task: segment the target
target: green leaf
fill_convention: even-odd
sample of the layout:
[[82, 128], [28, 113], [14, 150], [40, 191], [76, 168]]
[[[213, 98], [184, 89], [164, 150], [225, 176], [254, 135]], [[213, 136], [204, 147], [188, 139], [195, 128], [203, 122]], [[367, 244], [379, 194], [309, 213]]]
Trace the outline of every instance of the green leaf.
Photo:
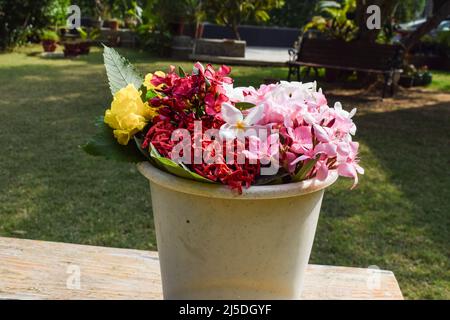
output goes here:
[[254, 185], [259, 185], [278, 184], [282, 184], [283, 182], [283, 178], [288, 177], [290, 173], [283, 170], [279, 170], [279, 172], [277, 174], [268, 176], [261, 176], [257, 177]]
[[104, 51], [103, 55], [104, 59], [104, 63], [106, 70], [110, 88], [112, 94], [114, 95], [116, 92], [125, 87], [129, 84], [133, 84], [138, 91], [141, 86], [143, 81], [143, 77], [129, 61], [123, 57], [115, 50], [104, 45]]
[[265, 22], [271, 19], [270, 18], [270, 17], [266, 11], [262, 10], [256, 10], [255, 14], [256, 20], [261, 22]]
[[150, 156], [149, 152], [141, 147], [143, 142], [143, 138], [141, 137], [137, 137], [138, 134], [133, 137], [135, 142], [138, 149], [145, 158], [149, 160], [153, 160], [152, 159]]
[[97, 132], [86, 144], [79, 146], [88, 154], [95, 156], [101, 156], [105, 158], [125, 162], [132, 162], [137, 163], [145, 160], [145, 158], [132, 142], [125, 146], [119, 144], [114, 137], [112, 129], [108, 125], [104, 123], [103, 117], [100, 117], [96, 122]]
[[179, 76], [183, 78], [187, 75], [186, 74], [184, 70], [180, 65], [179, 68]]
[[211, 183], [215, 183], [215, 182], [204, 177], [196, 173], [189, 170], [185, 165], [181, 163], [179, 164], [175, 162], [168, 158], [161, 156], [155, 147], [150, 143], [150, 156], [155, 162], [159, 168], [175, 175], [179, 177], [197, 181], [202, 182]]
[[148, 100], [153, 98], [157, 96], [156, 92], [152, 90], [148, 90], [146, 93], [145, 100]]
[[211, 87], [211, 83], [209, 79], [205, 77], [204, 76], [205, 83], [207, 87]]
[[237, 102], [235, 105], [235, 107], [241, 110], [244, 110], [249, 109], [255, 107], [255, 104], [247, 102]]
[[317, 157], [316, 159], [312, 159], [304, 163], [300, 170], [297, 173], [293, 178], [293, 181], [300, 181], [304, 180], [306, 176], [315, 165], [317, 163], [318, 159]]
[[78, 34], [79, 32], [80, 37], [82, 40], [86, 40], [88, 36], [87, 32], [82, 28], [80, 27], [81, 28], [77, 28]]

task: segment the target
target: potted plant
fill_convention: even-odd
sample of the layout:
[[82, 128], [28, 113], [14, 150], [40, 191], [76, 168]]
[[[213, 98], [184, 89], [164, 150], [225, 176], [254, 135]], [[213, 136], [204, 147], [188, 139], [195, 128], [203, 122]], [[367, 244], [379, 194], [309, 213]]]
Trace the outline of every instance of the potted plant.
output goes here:
[[100, 30], [95, 28], [86, 29], [82, 28], [78, 29], [80, 36], [81, 40], [79, 43], [79, 53], [82, 54], [89, 54], [90, 50], [90, 48], [93, 43], [100, 35]]
[[82, 147], [86, 152], [112, 159], [137, 162], [139, 171], [149, 180], [161, 270], [164, 298], [170, 299], [300, 299], [304, 275], [313, 242], [324, 190], [333, 183], [339, 175], [354, 178], [354, 187], [364, 170], [358, 165], [358, 143], [351, 140], [356, 128], [351, 118], [357, 110], [345, 111], [339, 102], [329, 108], [326, 98], [314, 83], [283, 82], [254, 88], [233, 88], [229, 67], [223, 66], [217, 69], [196, 63], [191, 74], [171, 67], [167, 73], [160, 71], [141, 77], [131, 64], [112, 49], [105, 47], [104, 58], [111, 91], [114, 97], [110, 108], [98, 122], [99, 133]]
[[129, 29], [135, 29], [137, 26], [139, 22], [136, 18], [135, 16], [130, 15], [126, 15], [124, 19], [124, 26]]
[[110, 28], [110, 29], [114, 31], [118, 31], [119, 29], [119, 20], [117, 19], [109, 19], [104, 22], [104, 27]]
[[46, 30], [42, 33], [41, 37], [42, 45], [45, 52], [53, 52], [56, 50], [57, 46], [57, 42], [59, 41], [59, 37], [57, 33], [54, 31], [50, 30]]
[[414, 65], [410, 64], [404, 66], [404, 73], [400, 75], [399, 84], [400, 85], [407, 88], [415, 86], [425, 86], [430, 84], [432, 80], [432, 75], [429, 71], [427, 66], [423, 66], [417, 69]]
[[100, 34], [100, 30], [93, 28], [88, 29], [82, 28], [77, 28], [79, 38], [75, 39], [67, 40], [61, 43], [64, 45], [64, 53], [65, 57], [75, 57], [79, 55], [85, 54], [89, 54], [91, 45], [93, 44], [94, 40], [98, 38]]

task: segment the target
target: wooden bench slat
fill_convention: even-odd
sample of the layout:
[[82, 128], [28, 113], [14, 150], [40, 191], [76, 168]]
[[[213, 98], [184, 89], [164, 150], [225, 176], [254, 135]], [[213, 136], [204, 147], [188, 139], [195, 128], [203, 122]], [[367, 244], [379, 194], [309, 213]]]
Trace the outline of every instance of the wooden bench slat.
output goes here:
[[[162, 292], [158, 256], [157, 252], [91, 246], [0, 237], [0, 299], [162, 299]], [[309, 265], [307, 270], [303, 299], [403, 299], [400, 289], [393, 273], [389, 271], [357, 268]], [[73, 282], [69, 281], [69, 288], [66, 283], [76, 272], [78, 267], [80, 272], [80, 288], [73, 287]]]

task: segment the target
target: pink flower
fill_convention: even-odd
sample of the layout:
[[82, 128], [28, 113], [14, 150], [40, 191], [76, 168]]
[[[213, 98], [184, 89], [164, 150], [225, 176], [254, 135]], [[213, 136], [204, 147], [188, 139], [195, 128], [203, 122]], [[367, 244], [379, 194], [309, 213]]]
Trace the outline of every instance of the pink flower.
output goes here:
[[316, 145], [314, 149], [314, 153], [315, 155], [322, 154], [326, 155], [328, 158], [332, 158], [336, 156], [337, 154], [337, 148], [336, 144], [331, 142], [326, 142], [328, 143], [320, 143]]
[[260, 160], [262, 164], [267, 164], [274, 159], [278, 160], [279, 150], [280, 147], [279, 142], [279, 138], [278, 134], [271, 134], [266, 140], [262, 140], [257, 137], [253, 136], [249, 137], [249, 150], [244, 150], [243, 152], [248, 159], [253, 160]]
[[[214, 181], [219, 181], [239, 190], [244, 186], [249, 186], [262, 172], [265, 164], [278, 162], [293, 176], [298, 168], [309, 162], [315, 163], [305, 177], [323, 180], [328, 177], [330, 170], [336, 170], [339, 175], [352, 178], [354, 182], [352, 188], [358, 183], [358, 174], [363, 174], [364, 170], [359, 165], [358, 150], [359, 144], [351, 140], [356, 131], [356, 126], [352, 119], [357, 109], [347, 112], [338, 101], [330, 108], [326, 97], [314, 82], [307, 83], [282, 81], [276, 84], [262, 85], [258, 88], [248, 87], [233, 87], [233, 81], [229, 76], [231, 68], [223, 65], [216, 70], [210, 65], [204, 66], [198, 62], [194, 66], [192, 74], [177, 75], [173, 66], [166, 75], [155, 74], [150, 81], [157, 88], [158, 95], [148, 101], [151, 106], [160, 107], [151, 130], [158, 129], [157, 135], [150, 135], [155, 146], [161, 153], [168, 154], [173, 146], [169, 143], [167, 134], [174, 128], [186, 128], [193, 130], [193, 121], [202, 120], [204, 129], [220, 129], [221, 137], [227, 139], [226, 143], [215, 139], [203, 140], [199, 147], [205, 151], [210, 151], [206, 162], [192, 167], [194, 171]], [[222, 147], [231, 152], [236, 159], [241, 156], [246, 164], [237, 164], [234, 159], [222, 159], [216, 164], [205, 163], [215, 158], [217, 153]], [[250, 132], [261, 127], [268, 131], [278, 130], [281, 140], [277, 134], [272, 134], [268, 137], [255, 136], [259, 131], [255, 130], [255, 135], [249, 136]], [[246, 102], [256, 105], [242, 112], [235, 106], [238, 102]], [[165, 123], [159, 130], [158, 121]], [[242, 147], [240, 151], [234, 151], [234, 147]]]
[[293, 153], [288, 151], [284, 153], [283, 166], [284, 167], [289, 171], [287, 172], [294, 173], [295, 171], [297, 166], [295, 162], [294, 164], [294, 160], [298, 157]]
[[292, 140], [292, 145], [291, 143], [290, 149], [294, 152], [299, 154], [303, 154], [313, 149], [313, 143], [312, 138], [311, 127], [305, 126], [301, 126], [294, 129], [290, 128], [287, 128], [289, 136]]
[[327, 159], [326, 158], [324, 159], [319, 159], [315, 165], [315, 168], [317, 171], [316, 175], [317, 179], [323, 181], [324, 179], [325, 181], [328, 176], [328, 172], [329, 172], [327, 163]]
[[352, 120], [351, 119], [354, 115], [356, 112], [356, 108], [352, 109], [350, 113], [342, 109], [342, 107], [341, 103], [337, 102], [336, 102], [333, 109], [334, 113], [333, 115], [335, 120], [333, 126], [333, 128], [337, 131], [342, 135], [348, 134], [349, 133], [353, 135], [354, 135], [356, 131], [356, 127]]
[[358, 181], [358, 174], [364, 174], [364, 169], [358, 164], [359, 160], [357, 158], [359, 143], [350, 141], [349, 143], [343, 142], [339, 143], [337, 150], [337, 166], [338, 174], [343, 176], [355, 179], [352, 188], [353, 188], [357, 185]]
[[318, 89], [320, 90], [316, 93], [314, 93], [314, 96], [316, 104], [319, 106], [327, 105], [327, 100], [325, 96], [323, 94], [321, 89]]
[[330, 141], [332, 137], [332, 133], [330, 129], [328, 128], [326, 128], [316, 124], [313, 125], [315, 137], [321, 142], [326, 143], [330, 142]]

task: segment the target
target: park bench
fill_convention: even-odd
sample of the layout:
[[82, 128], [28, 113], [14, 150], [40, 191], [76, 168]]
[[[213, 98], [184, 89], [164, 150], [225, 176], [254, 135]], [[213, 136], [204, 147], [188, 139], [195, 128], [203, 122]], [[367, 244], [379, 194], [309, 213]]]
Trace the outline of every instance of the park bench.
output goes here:
[[309, 38], [305, 36], [298, 39], [295, 48], [289, 50], [290, 59], [288, 63], [289, 68], [288, 79], [290, 82], [292, 76], [296, 76], [298, 81], [300, 81], [300, 67], [322, 68], [349, 71], [353, 71], [369, 73], [382, 74], [384, 78], [384, 84], [382, 94], [383, 99], [389, 89], [391, 97], [394, 93], [394, 77], [402, 72], [402, 56], [403, 52], [401, 47], [396, 45], [388, 45], [355, 41], [349, 42], [338, 40]]
[[[162, 299], [162, 289], [158, 256], [157, 252], [91, 246], [0, 237], [0, 299]], [[307, 269], [303, 299], [403, 299], [402, 295], [395, 277], [391, 271], [372, 269], [309, 265]]]

